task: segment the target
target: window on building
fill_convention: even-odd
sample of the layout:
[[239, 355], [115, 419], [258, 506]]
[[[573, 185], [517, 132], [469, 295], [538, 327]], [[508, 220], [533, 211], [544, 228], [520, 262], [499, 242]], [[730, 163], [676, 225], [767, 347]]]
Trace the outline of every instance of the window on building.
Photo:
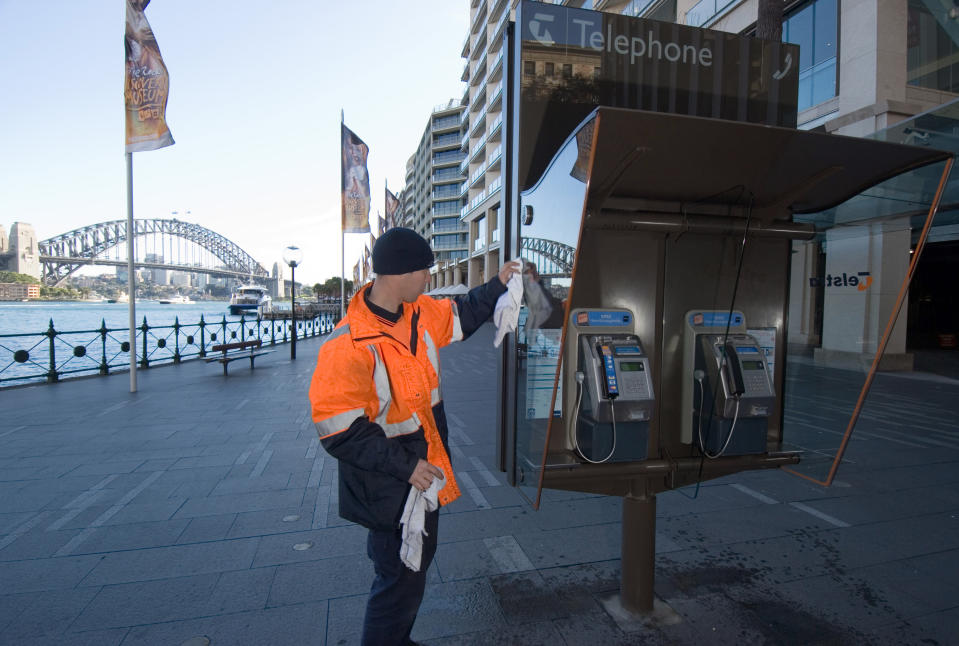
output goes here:
[[524, 61], [524, 75], [529, 76], [535, 76], [535, 61], [531, 61], [527, 60], [528, 61]]
[[573, 73], [573, 69], [572, 64], [567, 63], [563, 65], [563, 78], [568, 79], [572, 78]]
[[838, 11], [837, 0], [812, 0], [801, 5], [787, 14], [784, 19], [782, 41], [800, 45], [798, 110], [800, 111], [823, 102], [837, 95], [838, 89], [837, 63], [838, 57]]
[[[959, 93], [959, 10], [952, 8], [948, 14], [940, 3], [925, 3], [921, 0], [909, 0], [907, 20], [907, 84], [916, 86]], [[936, 7], [936, 14], [931, 10], [930, 6]]]
[[550, 78], [554, 76], [554, 63], [550, 62], [545, 62], [545, 76]]

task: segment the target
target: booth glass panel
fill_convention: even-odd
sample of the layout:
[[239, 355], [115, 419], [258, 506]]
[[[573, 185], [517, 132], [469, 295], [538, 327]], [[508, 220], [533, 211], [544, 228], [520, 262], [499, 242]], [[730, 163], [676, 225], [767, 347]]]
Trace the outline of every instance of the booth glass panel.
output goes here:
[[544, 462], [548, 424], [562, 417], [561, 366], [561, 348], [566, 302], [571, 282], [573, 264], [585, 199], [587, 168], [592, 132], [591, 123], [578, 131], [564, 146], [540, 181], [521, 196], [519, 250], [524, 263], [522, 304], [517, 332], [517, 366], [516, 475], [518, 484], [525, 487], [537, 487]]

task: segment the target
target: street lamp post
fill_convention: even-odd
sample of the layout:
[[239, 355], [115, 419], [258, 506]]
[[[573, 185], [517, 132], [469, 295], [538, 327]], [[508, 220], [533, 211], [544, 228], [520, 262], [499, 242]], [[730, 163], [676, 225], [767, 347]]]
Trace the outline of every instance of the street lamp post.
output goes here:
[[285, 248], [283, 254], [283, 260], [291, 269], [291, 326], [292, 330], [291, 347], [291, 360], [296, 360], [296, 342], [297, 338], [295, 300], [295, 269], [302, 260], [302, 251], [297, 247], [292, 245]]

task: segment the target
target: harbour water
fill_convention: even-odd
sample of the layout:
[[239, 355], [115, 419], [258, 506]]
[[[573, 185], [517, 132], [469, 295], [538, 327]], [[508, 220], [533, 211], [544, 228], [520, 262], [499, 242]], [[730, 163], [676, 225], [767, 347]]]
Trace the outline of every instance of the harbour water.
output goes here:
[[[30, 301], [26, 302], [0, 302], [0, 335], [15, 334], [38, 334], [46, 332], [52, 319], [56, 331], [78, 331], [99, 329], [103, 321], [110, 330], [128, 328], [128, 303], [118, 303], [69, 301]], [[137, 301], [135, 305], [136, 325], [141, 325], [145, 316], [150, 327], [172, 325], [178, 317], [181, 324], [198, 324], [201, 314], [207, 323], [221, 322], [225, 315], [228, 321], [238, 321], [240, 317], [230, 315], [227, 301], [201, 301], [190, 304], [161, 304], [156, 301]]]
[[[29, 302], [0, 302], [0, 387], [44, 381], [58, 381], [69, 377], [102, 374], [128, 369], [130, 344], [128, 303], [61, 301], [33, 301]], [[205, 301], [188, 304], [162, 304], [156, 301], [137, 301], [135, 311], [135, 332], [132, 345], [139, 365], [144, 367], [206, 356], [218, 344], [257, 339], [268, 345], [288, 342], [294, 333], [291, 321], [282, 319], [258, 321], [254, 310], [243, 317], [230, 315], [227, 301]], [[335, 322], [332, 314], [324, 313], [317, 316], [298, 318], [295, 334], [302, 338], [330, 332]], [[55, 334], [49, 334], [51, 320]]]

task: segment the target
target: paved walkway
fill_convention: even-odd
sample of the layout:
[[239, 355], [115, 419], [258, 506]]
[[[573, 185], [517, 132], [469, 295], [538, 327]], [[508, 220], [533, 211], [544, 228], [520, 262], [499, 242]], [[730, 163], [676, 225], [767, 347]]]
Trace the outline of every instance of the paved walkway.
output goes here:
[[[605, 610], [620, 584], [620, 501], [616, 498], [548, 491], [541, 511], [533, 511], [494, 467], [495, 392], [493, 351], [489, 329], [443, 352], [454, 462], [465, 496], [443, 511], [438, 552], [413, 638], [435, 646], [478, 644], [939, 644], [959, 643], [959, 411], [959, 381], [927, 375], [880, 378], [836, 484], [827, 490], [779, 470], [745, 473], [658, 496], [656, 594], [679, 621], [668, 625], [649, 625]], [[286, 348], [259, 360], [254, 371], [237, 361], [224, 379], [219, 365], [194, 362], [139, 372], [139, 393], [129, 394], [127, 374], [0, 391], [0, 642], [7, 644], [173, 645], [209, 642], [218, 645], [356, 644], [372, 570], [365, 555], [365, 531], [337, 517], [336, 463], [323, 454], [308, 416], [305, 393], [319, 339], [298, 344], [299, 361], [290, 362]], [[796, 361], [790, 373], [789, 441], [807, 451], [803, 469], [824, 470], [826, 454], [835, 449], [857, 377]]]

